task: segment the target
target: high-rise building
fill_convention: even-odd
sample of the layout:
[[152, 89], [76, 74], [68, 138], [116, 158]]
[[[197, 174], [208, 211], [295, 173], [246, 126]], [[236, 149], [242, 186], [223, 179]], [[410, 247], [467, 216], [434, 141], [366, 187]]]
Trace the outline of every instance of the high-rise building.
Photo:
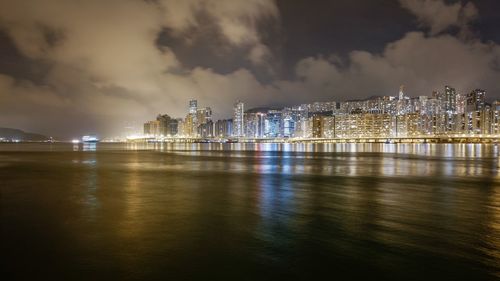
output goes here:
[[215, 137], [222, 138], [224, 138], [229, 137], [233, 135], [232, 130], [232, 126], [233, 124], [232, 119], [229, 119], [225, 120], [217, 120], [215, 124]]
[[408, 137], [420, 135], [422, 134], [422, 128], [424, 124], [421, 123], [421, 118], [420, 114], [416, 113], [410, 113], [400, 116], [396, 116], [395, 120], [395, 130], [396, 136], [401, 137]]
[[485, 107], [485, 98], [486, 92], [483, 90], [478, 89], [474, 90], [468, 94], [467, 93], [466, 104], [466, 112], [480, 111], [484, 109]]
[[465, 113], [466, 110], [467, 96], [468, 95], [460, 94], [461, 93], [457, 94], [457, 108], [456, 112], [457, 114], [461, 114]]
[[151, 130], [150, 126], [149, 121], [145, 123], [144, 122], [143, 129], [143, 134], [145, 135], [149, 135], [150, 133], [150, 128]]
[[185, 120], [181, 119], [183, 118], [178, 118], [177, 121], [177, 136], [182, 137], [186, 136], [185, 129]]
[[445, 92], [441, 94], [441, 100], [442, 100], [445, 113], [450, 114], [455, 114], [457, 111], [457, 94], [455, 88], [453, 88], [449, 86], [445, 86]]
[[189, 101], [189, 106], [188, 113], [184, 119], [182, 131], [184, 136], [189, 137], [196, 137], [198, 130], [197, 130], [199, 125], [197, 115], [198, 108], [197, 105], [197, 100], [194, 100], [194, 99]]
[[282, 137], [283, 135], [282, 131], [283, 125], [282, 112], [279, 110], [269, 110], [266, 116], [265, 121], [265, 136], [271, 138]]
[[335, 116], [325, 116], [327, 117], [323, 117], [323, 132], [322, 137], [327, 138], [335, 138], [336, 131], [335, 130]]
[[294, 138], [295, 137], [305, 138], [311, 136], [307, 133], [309, 132], [309, 127], [308, 129], [309, 122], [308, 118], [302, 118], [295, 122]]
[[196, 116], [195, 114], [187, 114], [186, 118], [184, 120], [183, 126], [184, 126], [183, 130], [184, 136], [189, 137], [195, 137], [197, 133], [196, 118], [195, 120]]
[[312, 117], [312, 137], [315, 138], [319, 138], [323, 137], [323, 129], [324, 117], [320, 115], [316, 115]]
[[293, 116], [288, 115], [283, 118], [283, 136], [286, 137], [291, 137], [294, 135], [295, 129], [295, 123], [296, 123], [292, 117]]
[[412, 112], [412, 102], [410, 98], [404, 94], [404, 85], [401, 85], [400, 88], [398, 98], [396, 105], [397, 116], [398, 115], [404, 115], [409, 113]]
[[492, 110], [496, 111], [500, 111], [500, 101], [497, 100], [493, 102], [492, 106]]
[[466, 103], [465, 110], [464, 114], [461, 114], [460, 123], [460, 129], [462, 133], [475, 134], [480, 134], [484, 132], [490, 130], [485, 130], [485, 124], [489, 124], [489, 117], [485, 110], [485, 90], [476, 89], [467, 94], [466, 99]]
[[240, 101], [239, 101], [234, 105], [233, 120], [233, 133], [235, 137], [243, 137], [245, 136], [244, 115], [244, 103]]
[[192, 114], [196, 114], [197, 110], [197, 100], [190, 100], [189, 103], [189, 113]]
[[268, 111], [260, 111], [250, 110], [246, 112], [245, 113], [245, 135], [246, 137], [255, 138], [263, 138], [265, 133], [265, 126], [266, 112]]
[[212, 120], [211, 120], [199, 125], [197, 129], [197, 133], [199, 137], [206, 138], [210, 138], [214, 137], [214, 124]]
[[157, 137], [161, 135], [161, 130], [160, 121], [156, 120], [151, 121], [147, 122], [144, 125], [144, 134], [148, 136]]
[[325, 124], [325, 126], [331, 126], [329, 134], [332, 137], [348, 138], [349, 137], [390, 137], [393, 125], [393, 116], [386, 114], [354, 114], [350, 115], [336, 115], [331, 122], [331, 125]]
[[164, 115], [159, 114], [156, 119], [158, 122], [159, 120], [160, 128], [160, 134], [164, 136], [171, 135], [170, 128], [171, 117], [167, 114], [162, 114]]
[[500, 134], [500, 101], [494, 101], [492, 105], [491, 112], [491, 126], [490, 133], [493, 134]]
[[168, 126], [169, 135], [172, 136], [177, 136], [179, 133], [179, 124], [183, 123], [181, 118], [174, 119], [172, 118]]
[[199, 126], [208, 122], [212, 120], [212, 111], [210, 107], [204, 107], [206, 108], [201, 108], [197, 109], [196, 114], [196, 119], [195, 117], [196, 122], [196, 126]]

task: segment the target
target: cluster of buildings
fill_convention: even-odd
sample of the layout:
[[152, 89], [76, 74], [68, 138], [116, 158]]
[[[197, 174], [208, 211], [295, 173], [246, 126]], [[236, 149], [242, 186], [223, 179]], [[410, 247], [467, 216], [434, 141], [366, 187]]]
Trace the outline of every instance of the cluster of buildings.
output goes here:
[[234, 106], [233, 119], [212, 121], [212, 110], [208, 107], [198, 108], [197, 100], [190, 101], [188, 113], [184, 119], [171, 117], [167, 115], [158, 115], [156, 119], [144, 124], [144, 134], [150, 137], [219, 138], [240, 138], [258, 139], [281, 138], [314, 138], [407, 137], [430, 136], [463, 135], [475, 136], [500, 134], [500, 102], [486, 103], [486, 91], [478, 89], [465, 93], [457, 93], [454, 88], [446, 85], [442, 91], [435, 91], [429, 96], [408, 97], [405, 93], [402, 85], [398, 96], [377, 96], [362, 100], [354, 100], [339, 102], [317, 102], [282, 108], [256, 108], [245, 110], [244, 102], [238, 101]]
[[154, 120], [144, 123], [144, 134], [149, 137], [159, 138], [163, 137], [208, 138], [213, 138], [217, 136], [224, 137], [231, 137], [233, 132], [232, 127], [232, 119], [224, 120], [219, 120], [214, 123], [212, 119], [212, 111], [210, 107], [205, 107], [199, 108], [198, 105], [197, 100], [190, 100], [189, 105], [188, 112], [185, 118], [173, 118], [166, 114], [159, 114]]

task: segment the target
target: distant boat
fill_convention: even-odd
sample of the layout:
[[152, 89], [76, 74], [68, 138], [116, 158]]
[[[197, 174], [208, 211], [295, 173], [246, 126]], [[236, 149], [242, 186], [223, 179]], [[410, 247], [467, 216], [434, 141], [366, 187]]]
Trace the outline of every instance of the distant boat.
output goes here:
[[82, 137], [82, 142], [85, 143], [95, 143], [99, 142], [99, 138], [98, 140], [97, 136], [93, 135], [86, 135]]

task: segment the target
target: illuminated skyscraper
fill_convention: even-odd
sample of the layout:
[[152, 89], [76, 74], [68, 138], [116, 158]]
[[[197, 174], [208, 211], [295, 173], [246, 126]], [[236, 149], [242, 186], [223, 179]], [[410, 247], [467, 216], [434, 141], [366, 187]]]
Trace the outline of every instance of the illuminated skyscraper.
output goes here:
[[244, 103], [240, 101], [239, 101], [235, 104], [234, 108], [233, 119], [233, 135], [236, 137], [244, 137], [245, 133], [244, 120]]
[[197, 126], [204, 124], [212, 120], [212, 111], [210, 107], [204, 107], [206, 108], [201, 108], [197, 109], [196, 114], [196, 118]]
[[189, 103], [189, 109], [188, 114], [187, 114], [183, 124], [183, 135], [191, 137], [195, 137], [197, 133], [198, 122], [197, 121], [197, 100], [190, 100]]
[[397, 115], [403, 115], [409, 113], [411, 110], [411, 103], [409, 98], [404, 96], [404, 85], [401, 85], [400, 87], [398, 99], [397, 104]]
[[466, 133], [473, 134], [479, 134], [485, 132], [485, 124], [488, 123], [489, 119], [485, 111], [485, 91], [483, 90], [477, 89], [467, 94], [466, 101], [465, 115], [464, 122], [464, 126], [462, 126]]
[[265, 136], [273, 138], [280, 137], [282, 136], [282, 126], [283, 128], [282, 121], [282, 112], [279, 110], [269, 110], [266, 116], [265, 121]]
[[144, 134], [153, 137], [157, 137], [161, 135], [161, 126], [160, 121], [156, 120], [152, 120], [154, 121], [148, 121], [148, 122], [144, 124]]
[[294, 133], [295, 129], [295, 122], [292, 117], [293, 116], [288, 115], [283, 118], [283, 136], [286, 137], [292, 137]]
[[491, 134], [500, 134], [500, 101], [494, 101], [492, 105], [491, 122]]
[[156, 120], [160, 122], [160, 134], [164, 136], [171, 135], [170, 128], [171, 117], [167, 114], [162, 114], [164, 115], [159, 114], [156, 119]]
[[263, 138], [265, 133], [265, 128], [266, 112], [268, 111], [257, 110], [259, 111], [253, 110], [248, 110], [245, 114], [245, 135], [246, 137], [255, 138]]
[[196, 115], [194, 114], [187, 114], [186, 118], [184, 120], [183, 127], [184, 125], [183, 132], [184, 136], [189, 137], [195, 137], [197, 132], [196, 120], [195, 119]]
[[496, 111], [500, 111], [500, 101], [497, 100], [493, 102], [492, 106], [492, 110]]
[[444, 109], [444, 111], [448, 114], [455, 114], [457, 110], [457, 96], [455, 88], [451, 88], [450, 86], [445, 86], [445, 92], [441, 94], [441, 99], [443, 103]]
[[404, 85], [402, 85], [400, 86], [399, 95], [399, 100], [403, 100], [404, 98]]
[[457, 109], [456, 113], [458, 114], [462, 114], [465, 113], [466, 109], [467, 95], [458, 93], [460, 94], [457, 94]]
[[189, 103], [189, 113], [192, 114], [196, 114], [197, 110], [197, 100], [190, 100]]
[[478, 89], [474, 90], [468, 94], [467, 93], [466, 104], [466, 112], [480, 111], [484, 109], [485, 105], [485, 97], [486, 91]]
[[316, 115], [312, 117], [312, 137], [315, 138], [319, 138], [323, 137], [323, 133], [324, 117], [320, 115]]
[[232, 136], [232, 124], [233, 124], [231, 119], [227, 119], [229, 120], [218, 120], [215, 124], [215, 136], [220, 138], [224, 137], [228, 137]]

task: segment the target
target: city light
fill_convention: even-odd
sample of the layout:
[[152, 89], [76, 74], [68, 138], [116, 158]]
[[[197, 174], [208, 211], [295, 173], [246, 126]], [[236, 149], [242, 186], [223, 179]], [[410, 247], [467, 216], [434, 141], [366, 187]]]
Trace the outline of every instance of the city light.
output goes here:
[[166, 114], [159, 114], [155, 120], [144, 123], [144, 135], [126, 138], [130, 141], [144, 140], [154, 142], [225, 142], [229, 141], [248, 142], [286, 142], [323, 141], [387, 142], [497, 142], [500, 132], [500, 101], [489, 104], [485, 101], [486, 91], [477, 89], [467, 93], [458, 93], [452, 86], [445, 86], [443, 91], [433, 91], [432, 95], [412, 97], [406, 95], [404, 86], [400, 86], [398, 96], [377, 96], [362, 100], [316, 102], [281, 108], [247, 108], [242, 101], [235, 102], [232, 118], [213, 121], [211, 107], [198, 108], [197, 100], [189, 101], [186, 118], [173, 118]]

